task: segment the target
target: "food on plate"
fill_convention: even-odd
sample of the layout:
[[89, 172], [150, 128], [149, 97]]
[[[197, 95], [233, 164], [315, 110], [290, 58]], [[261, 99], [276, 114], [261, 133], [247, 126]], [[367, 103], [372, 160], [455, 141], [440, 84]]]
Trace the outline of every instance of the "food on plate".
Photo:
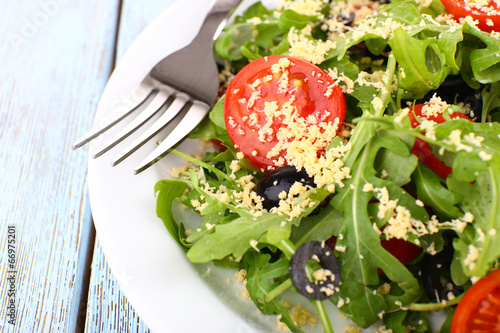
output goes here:
[[482, 31], [496, 31], [500, 30], [500, 6], [495, 0], [480, 1], [450, 0], [442, 0], [443, 4], [456, 20], [471, 20], [476, 21], [475, 23]]
[[[340, 88], [326, 71], [306, 61], [285, 56], [273, 55], [256, 59], [239, 71], [229, 84], [224, 104], [224, 115], [227, 131], [235, 147], [244, 154], [246, 158], [256, 166], [272, 169], [303, 157], [294, 156], [298, 154], [315, 154], [325, 149], [343, 123], [346, 111], [345, 99]], [[309, 144], [312, 138], [315, 141]]]
[[[444, 179], [452, 172], [451, 168], [443, 163], [431, 150], [429, 143], [419, 138], [416, 138], [411, 153], [417, 156], [422, 163]], [[423, 127], [430, 121], [433, 122], [428, 124], [440, 123], [444, 123], [446, 120], [441, 112], [435, 112], [430, 108], [438, 108], [442, 107], [440, 98], [436, 103], [422, 104], [411, 106], [408, 115], [412, 128]], [[461, 112], [456, 111], [454, 112], [450, 112], [449, 117], [451, 119], [456, 119], [460, 118], [465, 119], [471, 119]]]
[[[209, 263], [235, 270], [245, 284], [246, 294], [264, 315], [276, 315], [277, 327], [297, 332], [309, 331], [319, 320], [325, 333], [333, 331], [327, 304], [337, 308], [352, 330], [371, 327], [380, 332], [446, 332], [471, 323], [477, 312], [469, 303], [491, 302], [492, 315], [480, 318], [498, 332], [498, 308], [492, 304], [498, 288], [500, 209], [500, 34], [495, 29], [495, 11], [488, 12], [487, 29], [473, 18], [456, 14], [447, 1], [429, 0], [357, 1], [284, 0], [274, 10], [257, 1], [229, 24], [215, 44], [215, 53], [220, 65], [221, 95], [205, 120], [190, 134], [190, 138], [217, 143], [217, 148], [198, 157], [173, 150], [187, 161], [174, 178], [163, 179], [156, 184], [157, 212], [171, 235], [193, 263]], [[195, 223], [185, 220], [173, 211], [180, 205], [201, 216]], [[294, 307], [285, 297], [296, 291], [304, 300]], [[446, 315], [442, 320], [430, 320], [436, 310]], [[316, 311], [315, 315], [301, 308], [307, 301]]]
[[462, 333], [479, 331], [480, 332], [496, 332], [500, 331], [500, 306], [498, 301], [500, 297], [500, 270], [496, 270], [486, 277], [481, 279], [468, 290], [462, 300], [457, 307], [452, 323], [451, 328], [451, 333]]

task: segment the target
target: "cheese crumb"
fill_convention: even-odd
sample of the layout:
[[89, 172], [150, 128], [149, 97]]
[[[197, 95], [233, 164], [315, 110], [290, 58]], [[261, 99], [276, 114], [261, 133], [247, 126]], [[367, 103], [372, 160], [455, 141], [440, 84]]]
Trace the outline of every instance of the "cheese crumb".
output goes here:
[[373, 98], [372, 102], [373, 108], [374, 106], [375, 111], [379, 111], [383, 109], [384, 105], [384, 104], [381, 98], [376, 96], [376, 97]]
[[479, 153], [479, 157], [484, 161], [488, 161], [492, 159], [492, 155], [487, 153], [484, 151], [480, 151]]
[[374, 188], [373, 184], [369, 183], [365, 183], [362, 190], [364, 192], [370, 192], [374, 190]]
[[254, 240], [252, 240], [250, 241], [250, 245], [253, 249], [254, 248], [255, 251], [260, 252], [260, 249], [256, 246], [258, 245], [258, 241]]
[[323, 41], [310, 39], [303, 31], [299, 32], [295, 29], [292, 28], [289, 32], [288, 37], [288, 41], [290, 45], [289, 52], [291, 56], [298, 58], [303, 59], [310, 62], [314, 64], [319, 64], [326, 60], [326, 54], [331, 50], [336, 48], [336, 42], [329, 40]]
[[377, 290], [379, 294], [385, 295], [389, 294], [391, 290], [391, 285], [387, 283], [382, 284]]
[[447, 102], [442, 100], [440, 96], [439, 98], [435, 93], [428, 102], [426, 102], [422, 108], [422, 115], [423, 115], [430, 118], [438, 116], [442, 114], [449, 106]]
[[480, 252], [478, 248], [471, 244], [469, 246], [469, 250], [468, 254], [464, 260], [464, 265], [468, 267], [469, 270], [474, 270], [476, 266], [475, 262], [479, 257]]
[[316, 325], [318, 321], [318, 319], [316, 315], [310, 311], [302, 308], [302, 304], [300, 302], [292, 309], [290, 314], [292, 319], [298, 326], [302, 326], [309, 325], [313, 327], [313, 329]]
[[283, 331], [290, 332], [290, 330], [287, 325], [283, 322], [281, 321], [282, 315], [281, 313], [277, 318], [277, 323], [278, 329], [282, 330]]
[[346, 249], [346, 246], [336, 245], [335, 248], [336, 251], [340, 252], [345, 253]]
[[427, 253], [431, 254], [429, 255], [433, 255], [437, 254], [437, 252], [435, 248], [435, 243], [433, 242], [425, 249]]
[[381, 326], [379, 327], [374, 329], [374, 333], [393, 333], [393, 330], [391, 329], [386, 328], [386, 326]]
[[241, 269], [241, 270], [236, 271], [234, 275], [238, 283], [246, 283], [247, 271], [245, 269]]
[[354, 326], [348, 325], [350, 324], [345, 324], [344, 327], [344, 332], [347, 333], [362, 333], [361, 328]]

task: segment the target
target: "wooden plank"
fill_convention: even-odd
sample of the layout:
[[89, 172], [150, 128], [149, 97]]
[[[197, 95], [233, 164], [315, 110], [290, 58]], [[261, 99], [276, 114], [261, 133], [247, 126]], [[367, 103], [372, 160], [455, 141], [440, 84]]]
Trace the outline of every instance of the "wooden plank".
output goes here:
[[[85, 332], [149, 332], [147, 325], [140, 319], [121, 291], [106, 262], [98, 241], [94, 249], [88, 298], [87, 319], [85, 327]], [[146, 26], [174, 0], [152, 0], [145, 2], [137, 0], [124, 0], [122, 6], [116, 56], [118, 62], [125, 51], [129, 48], [133, 41]]]
[[98, 242], [96, 242], [95, 250], [92, 263], [90, 285], [85, 328], [85, 332], [149, 332], [148, 328], [140, 319], [121, 291], [119, 286], [112, 274], [103, 254]]
[[[86, 176], [87, 150], [71, 151], [71, 144], [92, 122], [97, 102], [110, 72], [113, 61], [118, 1], [78, 1], [47, 0], [43, 1], [2, 1], [2, 19], [0, 23], [0, 135], [0, 199], [0, 283], [2, 292], [0, 299], [0, 331], [5, 332], [74, 332], [81, 312], [79, 307], [83, 290], [87, 256], [93, 235], [87, 197]], [[8, 264], [8, 225], [15, 226], [15, 261], [13, 273]], [[5, 311], [11, 299], [15, 299], [15, 326], [8, 323]], [[12, 286], [16, 297], [9, 297], [5, 292]]]

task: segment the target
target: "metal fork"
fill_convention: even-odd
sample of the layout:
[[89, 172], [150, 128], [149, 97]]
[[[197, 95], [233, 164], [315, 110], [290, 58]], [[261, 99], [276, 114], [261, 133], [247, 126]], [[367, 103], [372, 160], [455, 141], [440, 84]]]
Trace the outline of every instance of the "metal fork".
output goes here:
[[123, 101], [117, 106], [130, 105], [125, 112], [111, 112], [111, 118], [107, 125], [100, 128], [91, 129], [73, 144], [73, 149], [79, 148], [111, 128], [138, 109], [144, 107], [143, 111], [97, 151], [93, 157], [97, 158], [117, 145], [162, 110], [166, 108], [165, 112], [145, 131], [126, 148], [116, 156], [112, 163], [113, 167], [121, 162], [150, 140], [169, 124], [179, 113], [184, 112], [184, 116], [176, 126], [154, 151], [149, 154], [134, 170], [135, 175], [142, 172], [168, 154], [171, 148], [178, 144], [204, 118], [215, 101], [219, 87], [218, 71], [213, 55], [213, 43], [222, 30], [229, 15], [232, 11], [242, 0], [214, 0], [210, 9], [197, 35], [189, 45], [169, 55], [155, 65], [135, 90]]

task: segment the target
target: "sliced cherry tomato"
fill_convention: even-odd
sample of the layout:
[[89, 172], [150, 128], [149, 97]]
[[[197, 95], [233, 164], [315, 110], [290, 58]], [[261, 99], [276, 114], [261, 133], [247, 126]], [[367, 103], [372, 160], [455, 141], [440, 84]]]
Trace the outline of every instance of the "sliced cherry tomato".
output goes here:
[[496, 1], [492, 0], [487, 1], [486, 5], [475, 1], [457, 0], [441, 0], [442, 4], [446, 7], [450, 14], [452, 14], [456, 20], [469, 16], [478, 21], [477, 26], [480, 29], [487, 32], [496, 31], [500, 31], [500, 8]]
[[[318, 153], [324, 150], [344, 121], [346, 110], [345, 100], [341, 90], [334, 82], [327, 72], [305, 61], [287, 56], [277, 56], [262, 57], [246, 65], [232, 80], [226, 94], [224, 108], [226, 128], [233, 143], [249, 160], [259, 167], [267, 169], [272, 169], [289, 163], [290, 157], [287, 153], [288, 146], [293, 142], [302, 142], [315, 148]], [[328, 141], [323, 138], [323, 134], [330, 137]], [[304, 150], [304, 155], [311, 152]]]
[[209, 141], [216, 147], [214, 148], [216, 148], [220, 151], [226, 151], [227, 149], [222, 143], [221, 141], [216, 139], [213, 139]]
[[459, 304], [454, 314], [451, 326], [451, 333], [491, 332], [490, 333], [500, 332], [500, 270], [495, 270], [486, 277], [481, 279], [470, 288], [466, 292]]
[[[391, 238], [389, 239], [383, 239], [380, 241], [383, 248], [386, 250], [397, 259], [405, 266], [409, 264], [419, 256], [422, 252], [422, 248], [404, 239]], [[378, 272], [379, 275], [386, 274], [379, 267]]]
[[[433, 153], [428, 143], [418, 138], [417, 137], [411, 152], [418, 157], [420, 161], [444, 179], [452, 172], [451, 168], [442, 163]], [[419, 104], [409, 108], [411, 109], [408, 114], [412, 127], [415, 128], [419, 125], [422, 119], [432, 120], [436, 123], [442, 123], [446, 121], [442, 114], [432, 115], [423, 114], [423, 110], [424, 104]], [[456, 119], [460, 118], [470, 120], [470, 118], [459, 112], [453, 112], [449, 114], [451, 119]]]
[[390, 239], [385, 239], [381, 240], [381, 245], [390, 253], [399, 260], [402, 264], [407, 265], [411, 263], [415, 259], [419, 256], [422, 251], [422, 248], [410, 242], [403, 239], [392, 238]]
[[[381, 244], [383, 248], [400, 261], [402, 264], [407, 265], [419, 256], [422, 251], [422, 249], [416, 245], [408, 241], [401, 239], [392, 238], [390, 239], [385, 239], [381, 240]], [[327, 245], [334, 249], [337, 241], [337, 236], [333, 236], [325, 242]], [[378, 269], [378, 274], [381, 275], [385, 273], [380, 269]]]

